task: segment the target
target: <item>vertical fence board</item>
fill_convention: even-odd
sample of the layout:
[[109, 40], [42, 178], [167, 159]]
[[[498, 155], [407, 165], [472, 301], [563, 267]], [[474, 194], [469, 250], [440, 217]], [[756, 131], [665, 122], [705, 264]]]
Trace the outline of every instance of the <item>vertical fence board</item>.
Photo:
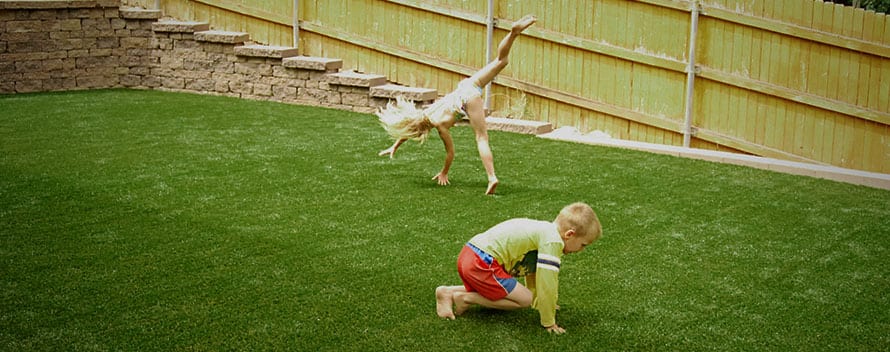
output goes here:
[[766, 132], [770, 118], [767, 114], [769, 108], [768, 103], [769, 99], [766, 95], [758, 93], [755, 101], [757, 105], [756, 120], [756, 131], [754, 137], [754, 142], [758, 145], [766, 145]]
[[[890, 135], [890, 126], [886, 125], [883, 125], [874, 130], [880, 131], [876, 133], [880, 136], [881, 144], [878, 148], [879, 153], [874, 159], [881, 160], [886, 160], [890, 159], [890, 141], [888, 141], [886, 136]], [[884, 163], [882, 169], [877, 172], [890, 173], [890, 163]]]
[[880, 22], [884, 23], [883, 24], [883, 34], [881, 34], [881, 38], [883, 38], [883, 44], [888, 45], [890, 45], [890, 19], [890, 15], [879, 16]]
[[828, 123], [830, 113], [826, 112], [822, 112], [811, 115], [811, 122], [814, 126], [813, 131], [813, 138], [820, 142], [816, 145], [812, 146], [812, 150], [815, 160], [823, 160], [824, 150], [822, 148], [828, 139], [825, 138], [826, 130], [829, 128]]
[[[872, 147], [872, 160], [887, 160], [890, 156], [890, 141], [887, 140], [887, 136], [890, 131], [890, 126], [883, 125], [879, 128], [873, 129], [869, 132], [873, 132], [870, 139], [874, 142], [870, 144]], [[878, 172], [890, 173], [890, 167], [885, 163], [882, 170]]]
[[[879, 142], [887, 135], [880, 133], [880, 128], [874, 128], [879, 126], [870, 126], [863, 132], [864, 136], [862, 140], [863, 148], [862, 156], [864, 160], [871, 160], [888, 156], [882, 154], [883, 152]], [[875, 123], [870, 123], [866, 122], [866, 125], [872, 125]], [[882, 173], [887, 171], [878, 171]]]
[[579, 96], [587, 96], [588, 92], [585, 91], [583, 87], [584, 83], [582, 79], [584, 67], [583, 62], [586, 55], [583, 51], [576, 49], [570, 49], [571, 57], [569, 69], [569, 75], [571, 78], [571, 84], [572, 88], [570, 92]]
[[826, 114], [824, 119], [824, 123], [822, 133], [822, 142], [820, 146], [820, 159], [827, 160], [831, 158], [833, 154], [832, 150], [834, 146], [834, 139], [836, 124], [835, 117], [831, 114]]
[[777, 105], [773, 103], [774, 98], [767, 96], [762, 96], [762, 104], [764, 113], [762, 115], [762, 120], [763, 132], [761, 141], [758, 144], [766, 146], [771, 146], [775, 138], [774, 137], [777, 133], [775, 121], [778, 109]]
[[855, 140], [857, 143], [842, 143], [844, 163], [840, 164], [847, 168], [859, 168], [862, 164], [861, 158], [862, 152], [861, 144], [862, 138], [860, 121], [855, 120], [843, 119], [845, 123], [845, 141]]
[[833, 130], [835, 131], [835, 138], [833, 142], [831, 159], [829, 159], [831, 163], [844, 167], [847, 167], [847, 161], [844, 155], [848, 155], [848, 143], [843, 143], [848, 137], [848, 125], [846, 120], [840, 116], [834, 115], [835, 122], [835, 126]]
[[860, 39], [864, 38], [864, 26], [865, 10], [860, 8], [853, 11], [852, 19], [851, 23], [853, 24], [851, 35], [853, 38]]
[[790, 150], [794, 150], [797, 155], [807, 158], [812, 158], [812, 150], [809, 150], [805, 143], [812, 140], [812, 135], [814, 128], [813, 113], [796, 106], [793, 119], [797, 125], [792, 127], [795, 132], [792, 138], [789, 138]]
[[[732, 110], [731, 103], [731, 87], [721, 83], [718, 88], [720, 96], [715, 110], [716, 114], [714, 116], [718, 119], [714, 129], [726, 135], [732, 135], [732, 125], [731, 116], [727, 113]], [[734, 38], [737, 27], [724, 23], [723, 36], [721, 39], [721, 57], [725, 60], [721, 63], [720, 70], [733, 74], [733, 64], [736, 60], [734, 58], [735, 43]]]
[[881, 73], [881, 78], [877, 81], [880, 88], [877, 98], [879, 104], [877, 108], [879, 111], [890, 112], [890, 60], [883, 60], [879, 66]]
[[874, 63], [871, 57], [861, 55], [856, 58], [859, 60], [858, 64], [860, 67], [857, 79], [859, 84], [857, 94], [853, 103], [858, 106], [867, 106], [869, 102], [867, 98], [871, 90], [875, 89], [870, 78], [871, 67]]
[[784, 134], [786, 106], [776, 99], [771, 99], [771, 104], [774, 109], [772, 113], [768, 115], [773, 118], [768, 123], [765, 145], [774, 148], [780, 148]]

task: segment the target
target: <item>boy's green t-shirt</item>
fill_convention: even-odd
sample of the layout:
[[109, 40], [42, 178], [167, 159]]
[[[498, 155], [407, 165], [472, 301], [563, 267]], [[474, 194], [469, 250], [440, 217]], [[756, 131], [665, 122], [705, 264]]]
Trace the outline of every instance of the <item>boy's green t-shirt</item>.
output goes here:
[[547, 326], [555, 325], [555, 315], [558, 296], [558, 276], [563, 252], [564, 244], [555, 224], [551, 222], [522, 218], [505, 221], [472, 238], [469, 242], [494, 257], [503, 266], [504, 270], [514, 276], [526, 276], [526, 283], [534, 296], [533, 307], [539, 311], [542, 325]]

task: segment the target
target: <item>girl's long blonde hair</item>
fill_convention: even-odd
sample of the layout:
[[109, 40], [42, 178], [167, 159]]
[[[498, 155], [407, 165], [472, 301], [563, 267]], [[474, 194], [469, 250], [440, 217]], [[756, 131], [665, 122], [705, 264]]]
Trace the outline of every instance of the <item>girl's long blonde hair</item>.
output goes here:
[[379, 118], [380, 123], [390, 136], [397, 140], [404, 139], [410, 139], [422, 142], [426, 139], [431, 129], [434, 127], [431, 121], [427, 118], [422, 110], [417, 108], [414, 102], [399, 96], [393, 101], [388, 102], [386, 108], [380, 109], [376, 114]]

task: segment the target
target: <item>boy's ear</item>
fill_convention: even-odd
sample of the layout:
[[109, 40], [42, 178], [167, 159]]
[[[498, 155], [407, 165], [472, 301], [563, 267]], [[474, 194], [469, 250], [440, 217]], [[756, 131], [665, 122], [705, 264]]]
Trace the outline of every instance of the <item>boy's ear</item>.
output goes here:
[[568, 238], [572, 237], [576, 235], [576, 231], [574, 229], [570, 229], [566, 231], [564, 235], [567, 239]]

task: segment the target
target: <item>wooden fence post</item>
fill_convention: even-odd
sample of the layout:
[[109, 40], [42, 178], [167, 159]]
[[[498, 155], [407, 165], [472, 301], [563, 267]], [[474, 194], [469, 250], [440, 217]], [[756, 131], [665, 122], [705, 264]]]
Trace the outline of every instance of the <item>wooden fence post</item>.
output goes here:
[[[485, 65], [492, 61], [492, 56], [493, 34], [495, 24], [494, 13], [494, 0], [488, 0], [487, 8], [486, 29], [486, 54]], [[484, 110], [486, 114], [490, 113], [491, 97], [491, 82], [485, 86], [484, 97]]]
[[698, 28], [698, 21], [700, 6], [698, 0], [691, 2], [691, 22], [689, 38], [689, 50], [686, 71], [687, 75], [684, 117], [683, 138], [683, 146], [687, 148], [690, 147], [691, 137], [693, 133], [692, 128], [692, 121], [694, 97], [694, 84], [696, 72], [695, 54], [696, 50], [696, 40]]
[[299, 40], [299, 0], [293, 0], [293, 24], [292, 22], [293, 30], [293, 47], [297, 48], [299, 53], [300, 49]]

